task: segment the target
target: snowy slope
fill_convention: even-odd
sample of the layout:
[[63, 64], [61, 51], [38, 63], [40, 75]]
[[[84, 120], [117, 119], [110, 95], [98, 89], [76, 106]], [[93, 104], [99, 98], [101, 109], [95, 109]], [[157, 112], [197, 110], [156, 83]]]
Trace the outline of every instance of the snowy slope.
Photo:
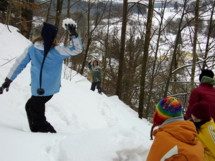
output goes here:
[[[90, 84], [87, 79], [79, 74], [64, 67], [62, 79], [62, 87], [60, 93], [56, 94], [47, 104], [46, 109], [46, 114], [48, 121], [52, 123], [55, 128], [58, 132], [57, 134], [35, 133], [31, 133], [28, 126], [25, 111], [25, 103], [31, 95], [30, 90], [30, 65], [28, 65], [11, 85], [9, 92], [4, 92], [0, 97], [0, 157], [2, 161], [144, 161], [151, 145], [149, 134], [151, 125], [145, 120], [138, 119], [137, 113], [132, 110], [115, 96], [108, 97], [89, 90]], [[15, 58], [21, 54], [25, 47], [32, 43], [16, 32], [16, 28], [10, 27], [10, 33], [5, 25], [0, 24], [0, 85], [2, 84], [9, 70], [15, 61]]]

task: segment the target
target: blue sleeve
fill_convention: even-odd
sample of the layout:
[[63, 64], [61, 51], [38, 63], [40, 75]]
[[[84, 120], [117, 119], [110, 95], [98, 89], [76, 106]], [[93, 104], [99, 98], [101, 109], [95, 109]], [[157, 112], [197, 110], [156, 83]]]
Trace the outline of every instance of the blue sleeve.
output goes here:
[[70, 42], [71, 43], [69, 47], [61, 46], [56, 46], [55, 48], [60, 54], [62, 56], [65, 58], [72, 56], [73, 56], [77, 55], [81, 53], [83, 49], [82, 43], [79, 37], [75, 38], [72, 38]]
[[17, 58], [7, 77], [8, 78], [13, 81], [21, 72], [26, 66], [30, 61], [31, 60], [29, 55], [29, 51], [30, 47], [27, 47], [21, 56]]

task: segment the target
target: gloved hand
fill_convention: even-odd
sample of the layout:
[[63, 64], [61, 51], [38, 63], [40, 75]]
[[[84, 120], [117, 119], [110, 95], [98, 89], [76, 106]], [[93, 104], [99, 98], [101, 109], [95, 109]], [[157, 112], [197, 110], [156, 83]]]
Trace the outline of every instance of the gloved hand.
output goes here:
[[5, 81], [0, 88], [0, 94], [2, 94], [4, 90], [5, 88], [7, 92], [9, 89], [9, 87], [12, 81], [10, 79], [6, 78]]
[[66, 27], [70, 34], [70, 36], [75, 36], [77, 38], [78, 37], [78, 33], [76, 31], [76, 26], [71, 24], [65, 24]]

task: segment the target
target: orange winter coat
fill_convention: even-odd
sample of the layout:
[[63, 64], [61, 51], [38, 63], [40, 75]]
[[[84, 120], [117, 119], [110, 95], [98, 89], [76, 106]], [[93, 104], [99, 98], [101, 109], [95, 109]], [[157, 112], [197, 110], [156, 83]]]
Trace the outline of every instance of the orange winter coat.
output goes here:
[[184, 121], [177, 121], [169, 123], [161, 127], [153, 132], [155, 139], [149, 152], [147, 159], [147, 161], [204, 161], [204, 150], [202, 145], [199, 141], [198, 142], [196, 129], [194, 125], [191, 121], [186, 121], [182, 120]]

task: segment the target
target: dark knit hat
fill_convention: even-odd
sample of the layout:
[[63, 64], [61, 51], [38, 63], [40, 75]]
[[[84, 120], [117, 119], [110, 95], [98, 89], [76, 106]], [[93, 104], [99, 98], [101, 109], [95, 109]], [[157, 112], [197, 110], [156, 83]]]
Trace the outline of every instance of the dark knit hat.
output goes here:
[[44, 53], [46, 56], [48, 52], [52, 46], [54, 40], [57, 34], [58, 30], [59, 29], [55, 26], [51, 24], [44, 22], [43, 25], [41, 32], [41, 35], [44, 41]]
[[207, 102], [200, 101], [202, 102], [198, 102], [194, 104], [191, 108], [191, 114], [195, 116], [197, 118], [203, 120], [210, 120], [210, 117], [209, 106]]
[[207, 69], [203, 69], [205, 70], [202, 70], [200, 75], [199, 78], [200, 83], [202, 78], [204, 76], [206, 76], [212, 78], [214, 77], [214, 75], [213, 71]]
[[181, 104], [176, 98], [172, 97], [167, 97], [159, 101], [159, 103], [157, 104], [155, 113], [153, 119], [153, 125], [156, 126], [160, 125], [166, 120], [173, 117], [178, 117], [183, 115], [182, 112], [182, 108]]

